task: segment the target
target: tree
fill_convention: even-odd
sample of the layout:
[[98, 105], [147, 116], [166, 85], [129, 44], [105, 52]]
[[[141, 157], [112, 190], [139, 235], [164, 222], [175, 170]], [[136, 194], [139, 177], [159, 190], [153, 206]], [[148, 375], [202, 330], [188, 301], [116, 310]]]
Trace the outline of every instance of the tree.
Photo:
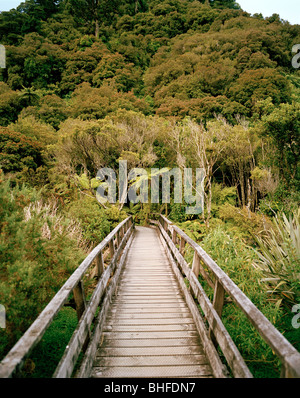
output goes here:
[[271, 97], [275, 105], [278, 105], [282, 102], [289, 102], [291, 98], [291, 89], [288, 80], [279, 72], [270, 68], [259, 68], [261, 69], [249, 70], [245, 70], [228, 90], [230, 97], [251, 109], [257, 101], [265, 99], [267, 97]]
[[300, 161], [300, 104], [295, 102], [291, 104], [280, 104], [278, 108], [275, 108], [271, 114], [267, 115], [262, 118], [262, 129], [261, 131], [263, 135], [271, 138], [277, 149], [278, 154], [277, 159], [281, 177], [285, 180], [286, 184], [290, 186], [291, 184], [295, 183], [299, 189], [300, 175], [299, 163]]
[[10, 123], [14, 122], [17, 118], [18, 114], [21, 110], [20, 98], [17, 92], [11, 90], [7, 84], [0, 82], [0, 126], [6, 126]]
[[22, 134], [11, 131], [5, 128], [0, 128], [0, 168], [2, 168], [4, 172], [14, 172], [21, 171], [25, 167], [35, 169], [44, 164], [41, 152], [42, 151], [42, 147], [39, 142], [35, 140], [25, 136]]
[[[177, 154], [177, 163], [179, 167], [191, 167], [203, 169], [205, 173], [204, 188], [206, 216], [206, 225], [209, 226], [211, 214], [212, 194], [212, 179], [221, 162], [227, 143], [227, 124], [220, 120], [216, 120], [209, 123], [206, 128], [202, 125], [194, 122], [188, 118], [181, 124], [179, 123], [169, 132], [173, 147]], [[203, 211], [203, 218], [205, 216]]]
[[233, 0], [209, 0], [209, 2], [212, 6], [212, 7], [216, 8], [225, 9], [240, 9], [240, 7], [238, 3]]
[[117, 11], [119, 3], [117, 0], [68, 0], [68, 6], [71, 12], [78, 17], [82, 18], [88, 22], [94, 25], [95, 38], [99, 38], [99, 33], [100, 21], [103, 20], [110, 22]]
[[26, 88], [24, 87], [20, 94], [20, 98], [23, 106], [25, 106], [36, 105], [38, 102], [40, 97], [39, 96], [32, 88], [28, 87]]

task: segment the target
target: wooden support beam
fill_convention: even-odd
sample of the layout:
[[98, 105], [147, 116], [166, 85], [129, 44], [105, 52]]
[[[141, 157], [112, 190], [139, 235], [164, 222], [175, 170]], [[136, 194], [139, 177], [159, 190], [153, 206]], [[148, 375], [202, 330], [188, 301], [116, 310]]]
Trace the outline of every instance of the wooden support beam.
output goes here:
[[112, 238], [109, 242], [109, 246], [111, 258], [113, 257], [115, 250], [114, 243], [114, 239]]
[[176, 245], [177, 241], [177, 235], [176, 230], [173, 229], [172, 232], [172, 240], [175, 245]]
[[78, 281], [80, 282], [74, 287], [73, 292], [74, 300], [75, 300], [77, 316], [77, 317], [79, 321], [86, 307], [86, 303], [84, 291], [83, 282], [82, 281]]
[[179, 250], [181, 255], [184, 256], [185, 249], [185, 245], [186, 243], [184, 238], [182, 237], [180, 237], [180, 246]]
[[[224, 288], [223, 287], [219, 281], [216, 281], [215, 286], [213, 301], [213, 307], [221, 319], [224, 304], [225, 292]], [[218, 344], [213, 332], [214, 326], [214, 325], [211, 326], [209, 330], [209, 336], [212, 340], [215, 346], [219, 345]]]
[[98, 256], [96, 257], [97, 271], [97, 277], [100, 278], [104, 271], [104, 265], [102, 251], [100, 251]]

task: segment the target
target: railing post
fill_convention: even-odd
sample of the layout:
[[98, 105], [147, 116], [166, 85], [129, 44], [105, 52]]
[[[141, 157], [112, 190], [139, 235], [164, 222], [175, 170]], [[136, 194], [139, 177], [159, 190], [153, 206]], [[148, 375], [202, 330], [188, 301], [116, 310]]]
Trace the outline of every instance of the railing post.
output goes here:
[[192, 271], [195, 275], [198, 278], [200, 271], [200, 259], [196, 251], [194, 251], [193, 261], [192, 266]]
[[[196, 251], [194, 251], [193, 261], [192, 266], [192, 271], [195, 275], [197, 280], [200, 272], [200, 259]], [[190, 290], [191, 294], [195, 297], [195, 293], [190, 285]]]
[[117, 245], [119, 248], [120, 244], [120, 231], [117, 231]]
[[97, 271], [97, 276], [99, 279], [104, 271], [104, 264], [103, 259], [102, 250], [98, 253], [100, 254], [96, 257]]
[[[221, 318], [224, 304], [225, 292], [225, 291], [223, 287], [219, 281], [215, 281], [215, 286], [213, 300], [213, 306], [220, 318]], [[209, 330], [209, 336], [216, 347], [218, 345], [216, 339], [214, 335], [213, 330], [214, 325], [212, 325]]]
[[184, 256], [185, 244], [186, 243], [183, 237], [180, 237], [180, 246], [179, 250], [181, 255]]
[[173, 227], [172, 232], [172, 241], [174, 244], [175, 246], [177, 242], [177, 234], [175, 229]]
[[112, 237], [112, 238], [109, 242], [109, 247], [111, 258], [113, 257], [115, 251], [114, 244], [114, 237]]
[[[76, 306], [77, 317], [78, 321], [79, 321], [86, 308], [86, 302], [84, 290], [83, 283], [81, 280], [73, 290], [73, 293]], [[83, 345], [82, 350], [85, 351], [88, 345], [91, 335], [90, 325], [88, 328], [88, 334], [86, 339]]]
[[84, 290], [82, 281], [81, 281], [74, 287], [73, 291], [74, 299], [75, 300], [77, 316], [77, 317], [79, 321], [86, 307], [86, 304]]

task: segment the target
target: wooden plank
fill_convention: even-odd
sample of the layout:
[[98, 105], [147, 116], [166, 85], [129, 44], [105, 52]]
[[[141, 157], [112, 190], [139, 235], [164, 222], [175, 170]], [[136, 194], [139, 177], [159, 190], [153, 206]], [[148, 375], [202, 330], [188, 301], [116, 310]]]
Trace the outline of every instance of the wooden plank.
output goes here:
[[131, 356], [135, 356], [170, 355], [193, 355], [197, 354], [200, 355], [204, 355], [203, 348], [202, 350], [198, 344], [196, 345], [191, 345], [185, 346], [181, 345], [175, 346], [158, 346], [126, 347], [117, 347], [117, 349], [113, 347], [103, 347], [102, 349], [98, 350], [96, 359], [102, 356], [107, 357], [113, 357], [117, 356], [119, 358], [123, 356], [127, 357]]
[[102, 337], [104, 338], [100, 340], [100, 344], [98, 354], [98, 356], [101, 349], [110, 347], [111, 348], [116, 348], [121, 349], [127, 347], [127, 348], [142, 347], [147, 347], [152, 349], [155, 347], [163, 348], [161, 347], [180, 347], [187, 346], [191, 347], [193, 346], [198, 347], [202, 347], [201, 342], [198, 336], [189, 337], [185, 336], [184, 338], [173, 338], [175, 339], [167, 338], [153, 338], [135, 339], [133, 342], [129, 339], [121, 339], [117, 340], [108, 338], [111, 336], [107, 335]]
[[[220, 318], [221, 318], [224, 302], [225, 295], [225, 291], [223, 287], [220, 283], [219, 281], [216, 281], [214, 292], [213, 301], [213, 307]], [[213, 325], [212, 325], [209, 330], [209, 335], [215, 345], [217, 344], [217, 340], [213, 332]]]
[[[124, 236], [120, 246], [115, 253], [110, 265], [104, 272], [93, 293], [88, 306], [78, 325], [73, 334], [61, 360], [60, 361], [54, 373], [53, 377], [58, 378], [63, 378], [70, 377], [71, 375], [88, 333], [90, 334], [90, 326], [95, 314], [100, 301], [105, 290], [111, 274], [115, 272], [116, 265], [116, 261], [120, 253], [131, 234], [131, 230], [129, 229]], [[120, 270], [113, 275], [115, 279], [119, 276]], [[119, 268], [122, 267], [120, 263]]]
[[130, 221], [133, 218], [130, 216], [116, 227], [84, 260], [57, 293], [22, 337], [9, 352], [0, 364], [0, 378], [12, 377], [13, 373], [23, 366], [24, 358], [28, 356], [34, 348], [39, 342], [57, 314], [68, 299], [70, 293], [83, 277], [83, 276], [101, 250], [106, 246], [108, 241], [113, 234], [126, 223]]
[[[220, 378], [226, 377], [223, 365], [215, 348], [208, 336], [208, 332], [202, 319], [199, 313], [198, 309], [187, 288], [184, 282], [181, 274], [172, 256], [170, 251], [168, 250], [168, 246], [171, 247], [173, 252], [175, 253], [179, 252], [175, 246], [163, 229], [160, 226], [161, 236], [161, 240], [163, 244], [166, 248], [166, 252], [183, 293], [185, 297], [186, 301], [194, 319], [196, 327], [197, 327], [205, 352], [209, 359], [215, 377]], [[179, 254], [180, 258], [183, 257]], [[192, 275], [195, 276], [193, 272]]]
[[124, 325], [114, 324], [112, 325], [107, 323], [103, 330], [105, 332], [114, 332], [112, 333], [124, 332], [128, 333], [135, 332], [166, 332], [168, 333], [174, 331], [196, 331], [196, 327], [195, 327], [194, 323], [179, 323], [175, 324], [156, 324], [148, 325], [140, 324], [134, 325], [130, 324]]
[[84, 290], [83, 283], [82, 281], [78, 281], [80, 282], [74, 287], [73, 292], [74, 299], [76, 307], [77, 318], [79, 321], [86, 307], [86, 303]]
[[94, 363], [94, 367], [135, 367], [158, 366], [158, 367], [165, 366], [171, 366], [194, 365], [198, 366], [201, 365], [208, 365], [208, 361], [205, 355], [198, 354], [180, 355], [169, 354], [169, 355], [163, 354], [165, 355], [137, 356], [115, 356], [97, 357]]
[[163, 318], [164, 319], [171, 319], [175, 318], [181, 319], [190, 318], [191, 316], [190, 312], [188, 309], [182, 310], [179, 312], [178, 311], [174, 312], [170, 312], [166, 313], [162, 311], [156, 312], [152, 312], [146, 311], [142, 313], [130, 312], [122, 313], [116, 312], [118, 311], [110, 309], [108, 315], [108, 317], [112, 316], [116, 317], [121, 320], [124, 319], [157, 319]]
[[185, 365], [181, 366], [147, 367], [95, 367], [93, 370], [92, 377], [95, 378], [161, 378], [165, 378], [172, 377], [170, 378], [191, 377], [207, 377], [211, 376], [211, 370], [210, 366], [204, 365]]
[[201, 259], [213, 274], [236, 304], [243, 312], [254, 327], [265, 341], [272, 349], [279, 358], [285, 365], [288, 370], [288, 373], [293, 377], [300, 377], [300, 354], [288, 341], [274, 326], [249, 299], [228, 276], [204, 250], [190, 238], [179, 228], [173, 224], [172, 228], [174, 228], [179, 236], [183, 237], [190, 246], [197, 252]]
[[99, 279], [104, 271], [104, 265], [102, 251], [100, 251], [98, 256], [96, 258], [97, 274], [97, 276]]
[[104, 332], [103, 335], [112, 340], [113, 339], [118, 339], [116, 340], [123, 339], [146, 339], [150, 338], [154, 339], [163, 338], [167, 338], [172, 339], [177, 338], [196, 337], [198, 333], [196, 332], [198, 331], [154, 331], [148, 332], [150, 331], [128, 332], [116, 332], [113, 331], [109, 332]]
[[[111, 300], [116, 288], [116, 283], [110, 283], [106, 295], [102, 304], [100, 312], [99, 312], [90, 343], [86, 351], [78, 372], [77, 373], [76, 377], [80, 378], [84, 378], [89, 376], [91, 372], [94, 358], [96, 354], [97, 348], [102, 332], [103, 327], [105, 322], [108, 310]], [[118, 278], [121, 272], [126, 260], [127, 254], [131, 244], [133, 238], [133, 234], [131, 233], [124, 250], [120, 258], [118, 270], [116, 274], [115, 282]], [[126, 240], [126, 237], [122, 238]]]
[[126, 304], [127, 305], [136, 304], [140, 305], [149, 304], [153, 305], [170, 303], [175, 304], [180, 303], [185, 305], [185, 301], [180, 297], [173, 296], [169, 297], [158, 297], [140, 296], [136, 297], [126, 296], [118, 296], [115, 300], [115, 304], [118, 305]]
[[[116, 295], [108, 312], [94, 363], [92, 375], [104, 377], [133, 377], [134, 372], [143, 377], [172, 377], [191, 377], [212, 376], [212, 371], [204, 352], [194, 321], [180, 290], [176, 278], [157, 235], [155, 230], [137, 228], [136, 235], [119, 282]], [[138, 250], [139, 245], [147, 244], [150, 250]], [[139, 239], [141, 235], [140, 230], [147, 239]], [[155, 250], [155, 259], [151, 259]]]
[[147, 325], [172, 325], [189, 324], [193, 324], [194, 326], [194, 322], [192, 317], [176, 318], [178, 317], [170, 318], [159, 318], [157, 319], [152, 317], [147, 319], [130, 319], [126, 318], [121, 319], [118, 317], [114, 317], [106, 320], [109, 325], [113, 322], [114, 324], [114, 328], [118, 326], [119, 325], [135, 325], [133, 326], [140, 325], [142, 326]]
[[179, 314], [188, 314], [190, 313], [189, 309], [184, 306], [180, 307], [176, 306], [169, 307], [171, 306], [145, 306], [141, 307], [133, 306], [126, 307], [128, 308], [121, 308], [113, 303], [112, 302], [110, 309], [111, 311], [115, 311], [119, 312], [124, 313], [124, 310], [126, 309], [126, 313], [130, 314], [134, 314], [138, 313], [143, 314], [148, 314], [167, 313], [167, 314], [175, 311]]

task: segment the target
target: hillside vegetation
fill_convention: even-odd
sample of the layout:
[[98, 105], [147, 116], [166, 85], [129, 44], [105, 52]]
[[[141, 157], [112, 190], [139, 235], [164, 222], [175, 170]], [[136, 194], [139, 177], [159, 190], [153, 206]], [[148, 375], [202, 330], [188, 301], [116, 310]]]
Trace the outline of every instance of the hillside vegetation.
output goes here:
[[[7, 329], [0, 329], [0, 359], [8, 352], [92, 247], [99, 243], [127, 214], [133, 214], [136, 222], [146, 225], [152, 212], [162, 212], [179, 225], [206, 250], [288, 339], [299, 349], [299, 330], [291, 327], [292, 306], [300, 302], [300, 240], [299, 236], [300, 168], [300, 71], [292, 66], [292, 47], [300, 42], [300, 25], [291, 25], [276, 14], [265, 18], [259, 13], [251, 16], [234, 1], [146, 0], [28, 0], [15, 9], [0, 14], [0, 43], [6, 47], [7, 69], [0, 69], [0, 300], [7, 310]], [[184, 204], [174, 203], [172, 194], [170, 204], [108, 204], [104, 207], [96, 200], [97, 172], [102, 167], [113, 168], [118, 175], [118, 160], [127, 160], [128, 168], [176, 168], [203, 168], [206, 172], [204, 210], [202, 215], [186, 215]], [[279, 365], [265, 346], [259, 347], [259, 337], [241, 337], [236, 328], [246, 323], [229, 308], [224, 312], [236, 342], [256, 376], [274, 376]], [[34, 374], [34, 359], [27, 375]], [[44, 370], [37, 375], [45, 376]]]

